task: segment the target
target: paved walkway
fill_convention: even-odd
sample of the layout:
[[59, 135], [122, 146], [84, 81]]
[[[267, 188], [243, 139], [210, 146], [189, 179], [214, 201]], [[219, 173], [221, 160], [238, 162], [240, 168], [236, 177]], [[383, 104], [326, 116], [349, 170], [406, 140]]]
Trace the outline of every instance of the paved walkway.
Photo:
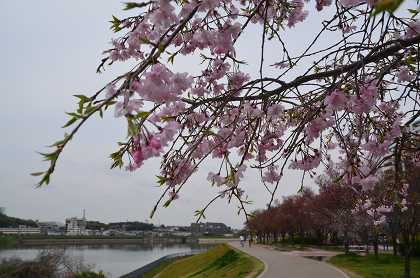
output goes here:
[[263, 261], [265, 265], [265, 271], [258, 277], [267, 278], [346, 278], [348, 276], [336, 268], [326, 263], [310, 259], [303, 258], [295, 255], [288, 255], [287, 252], [282, 252], [259, 245], [252, 245], [252, 247], [248, 247], [248, 245], [242, 248], [239, 242], [230, 242], [229, 244], [242, 251]]

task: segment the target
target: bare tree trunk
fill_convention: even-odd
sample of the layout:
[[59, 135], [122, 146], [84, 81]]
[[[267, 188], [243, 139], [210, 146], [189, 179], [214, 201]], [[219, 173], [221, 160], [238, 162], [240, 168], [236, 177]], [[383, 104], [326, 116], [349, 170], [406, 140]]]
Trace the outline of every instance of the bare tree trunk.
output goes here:
[[411, 276], [411, 272], [410, 255], [410, 251], [411, 251], [409, 247], [407, 245], [405, 249], [404, 262], [404, 278], [410, 278]]
[[349, 254], [349, 245], [348, 234], [347, 230], [345, 231], [344, 232], [344, 242], [345, 254]]
[[411, 276], [411, 248], [410, 235], [408, 234], [403, 237], [404, 241], [404, 278], [410, 278]]
[[366, 237], [366, 250], [365, 251], [367, 256], [369, 253], [369, 239], [370, 238]]
[[398, 246], [397, 241], [395, 236], [393, 234], [392, 241], [393, 251], [393, 255], [396, 256], [398, 255]]

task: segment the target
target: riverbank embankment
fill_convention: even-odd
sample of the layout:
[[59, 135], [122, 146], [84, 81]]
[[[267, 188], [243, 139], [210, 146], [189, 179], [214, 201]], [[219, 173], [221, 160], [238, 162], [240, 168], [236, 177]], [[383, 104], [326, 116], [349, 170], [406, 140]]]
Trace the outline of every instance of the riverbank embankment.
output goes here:
[[38, 239], [30, 238], [19, 238], [15, 241], [17, 246], [32, 246], [55, 245], [102, 245], [107, 244], [111, 245], [134, 244], [153, 244], [157, 243], [174, 244], [195, 243], [199, 242], [197, 238], [166, 238], [162, 237], [152, 238], [114, 238], [110, 237], [108, 238], [36, 238]]
[[226, 243], [234, 241], [239, 241], [239, 238], [198, 238], [198, 243], [201, 244], [211, 244], [213, 245]]
[[[244, 277], [253, 278], [258, 277], [260, 273], [264, 270], [264, 265], [261, 261], [225, 244], [221, 244], [211, 248], [207, 251], [196, 255], [170, 261], [168, 265], [158, 260], [152, 264], [153, 267], [147, 272], [142, 272], [140, 276], [121, 276], [125, 278], [152, 277], [168, 278], [179, 277], [205, 277], [209, 278], [230, 277]], [[139, 274], [135, 272], [132, 272], [132, 274]], [[163, 268], [160, 266], [164, 264]]]

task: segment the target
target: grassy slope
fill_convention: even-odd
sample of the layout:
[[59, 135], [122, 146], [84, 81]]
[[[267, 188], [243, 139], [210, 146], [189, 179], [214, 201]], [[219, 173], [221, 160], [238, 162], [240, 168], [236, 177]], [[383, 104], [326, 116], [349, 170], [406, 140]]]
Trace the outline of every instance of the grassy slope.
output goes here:
[[162, 278], [185, 277], [197, 278], [202, 277], [210, 278], [227, 277], [256, 277], [264, 268], [263, 263], [258, 260], [228, 246], [223, 244], [215, 247], [204, 253], [176, 261], [163, 269], [156, 277]]
[[176, 258], [172, 259], [165, 261], [161, 263], [156, 267], [152, 269], [152, 270], [141, 276], [141, 278], [151, 278], [155, 277], [155, 275], [162, 271], [165, 268], [169, 265], [176, 261], [182, 259], [180, 258]]
[[[387, 254], [382, 254], [376, 259], [374, 255], [362, 256], [354, 254], [348, 255], [339, 255], [331, 258], [329, 262], [338, 267], [348, 270], [365, 278], [394, 278], [403, 277], [404, 265], [403, 258]], [[411, 259], [412, 273], [412, 277], [420, 277], [420, 262], [418, 258]]]

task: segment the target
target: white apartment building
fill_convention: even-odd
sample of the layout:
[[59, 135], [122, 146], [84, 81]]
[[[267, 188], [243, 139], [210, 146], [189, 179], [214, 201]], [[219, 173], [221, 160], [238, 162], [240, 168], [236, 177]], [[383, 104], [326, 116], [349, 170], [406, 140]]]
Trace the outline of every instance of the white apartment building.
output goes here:
[[85, 218], [81, 218], [73, 217], [71, 218], [67, 218], [66, 221], [66, 235], [74, 236], [77, 235], [86, 235], [86, 220]]

